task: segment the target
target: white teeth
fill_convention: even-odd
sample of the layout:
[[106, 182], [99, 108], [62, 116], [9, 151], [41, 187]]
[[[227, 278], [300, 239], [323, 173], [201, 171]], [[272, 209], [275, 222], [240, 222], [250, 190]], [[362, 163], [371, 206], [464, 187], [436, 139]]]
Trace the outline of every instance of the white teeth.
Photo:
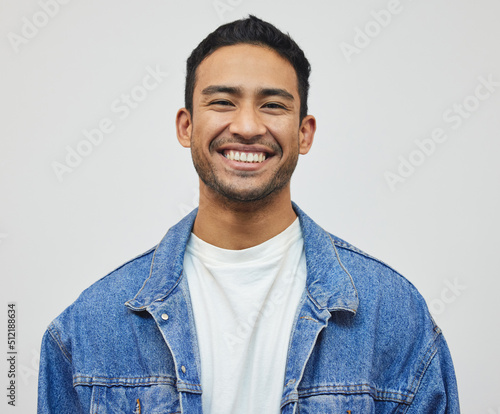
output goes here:
[[266, 159], [266, 155], [263, 153], [250, 153], [240, 152], [232, 150], [230, 150], [226, 152], [225, 151], [224, 155], [227, 159], [243, 162], [258, 163], [262, 162]]

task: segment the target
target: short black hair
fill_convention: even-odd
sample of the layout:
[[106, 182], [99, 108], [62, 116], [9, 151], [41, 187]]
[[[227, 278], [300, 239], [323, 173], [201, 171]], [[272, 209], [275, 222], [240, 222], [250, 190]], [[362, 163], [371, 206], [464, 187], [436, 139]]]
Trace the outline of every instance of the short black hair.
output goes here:
[[303, 51], [291, 37], [278, 29], [273, 25], [250, 14], [248, 18], [238, 20], [222, 25], [204, 39], [192, 52], [187, 61], [185, 93], [185, 107], [192, 115], [194, 86], [196, 81], [196, 71], [201, 62], [208, 56], [221, 47], [239, 44], [247, 44], [258, 45], [270, 48], [288, 61], [293, 67], [297, 76], [300, 101], [300, 121], [306, 116], [308, 110], [307, 101], [309, 86], [310, 65]]

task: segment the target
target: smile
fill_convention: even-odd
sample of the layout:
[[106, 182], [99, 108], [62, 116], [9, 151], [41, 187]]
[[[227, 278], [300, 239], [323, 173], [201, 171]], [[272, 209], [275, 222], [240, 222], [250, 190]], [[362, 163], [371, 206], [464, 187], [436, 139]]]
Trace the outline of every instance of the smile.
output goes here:
[[262, 152], [249, 152], [229, 150], [224, 150], [223, 154], [226, 158], [230, 160], [243, 162], [250, 163], [259, 163], [263, 162], [266, 158], [266, 153]]

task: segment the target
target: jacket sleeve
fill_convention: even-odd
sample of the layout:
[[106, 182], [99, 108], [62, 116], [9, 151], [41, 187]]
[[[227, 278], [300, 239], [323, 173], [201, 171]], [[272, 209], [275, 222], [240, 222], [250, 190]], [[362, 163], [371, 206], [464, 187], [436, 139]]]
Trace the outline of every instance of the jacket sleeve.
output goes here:
[[428, 366], [421, 380], [412, 403], [405, 414], [460, 414], [457, 384], [450, 353], [446, 341], [441, 333], [437, 342], [437, 351]]
[[83, 413], [75, 388], [73, 386], [72, 369], [70, 357], [58, 343], [48, 329], [43, 337], [41, 350], [39, 376], [38, 389], [38, 414], [72, 413], [76, 414]]

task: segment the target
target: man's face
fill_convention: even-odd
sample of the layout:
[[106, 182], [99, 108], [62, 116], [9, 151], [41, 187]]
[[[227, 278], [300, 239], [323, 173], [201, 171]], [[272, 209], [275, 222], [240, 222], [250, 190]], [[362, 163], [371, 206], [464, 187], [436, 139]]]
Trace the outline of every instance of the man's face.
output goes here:
[[295, 71], [289, 62], [270, 49], [253, 45], [241, 44], [220, 48], [204, 60], [197, 69], [193, 100], [193, 111], [187, 132], [192, 153], [193, 163], [202, 182], [208, 189], [233, 201], [252, 201], [259, 200], [288, 186], [300, 153], [306, 153], [311, 145], [305, 148], [299, 115], [300, 105]]

